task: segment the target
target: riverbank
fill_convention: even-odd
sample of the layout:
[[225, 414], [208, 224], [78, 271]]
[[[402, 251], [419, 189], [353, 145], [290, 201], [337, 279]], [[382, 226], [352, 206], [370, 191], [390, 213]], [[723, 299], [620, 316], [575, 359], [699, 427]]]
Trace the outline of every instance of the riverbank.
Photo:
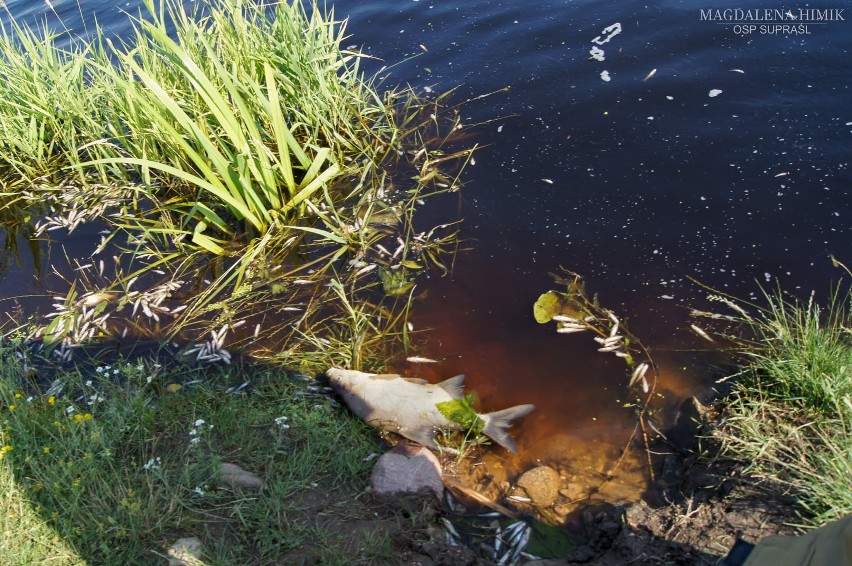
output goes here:
[[[38, 348], [11, 336], [3, 339], [0, 409], [3, 420], [0, 472], [4, 495], [1, 556], [5, 564], [24, 564], [48, 560], [60, 564], [147, 564], [167, 558], [176, 541], [195, 541], [202, 564], [304, 563], [309, 564], [490, 564], [487, 549], [450, 542], [447, 524], [495, 511], [494, 507], [469, 505], [463, 514], [432, 497], [392, 503], [373, 497], [368, 478], [377, 456], [387, 450], [373, 430], [350, 415], [327, 389], [310, 376], [235, 358], [232, 365], [196, 367], [169, 348], [96, 353], [73, 369], [38, 355]], [[740, 538], [752, 543], [774, 534], [796, 534], [802, 526], [820, 524], [849, 512], [841, 498], [818, 508], [817, 494], [843, 487], [846, 476], [829, 474], [850, 462], [834, 453], [849, 448], [848, 419], [831, 417], [798, 428], [808, 450], [802, 457], [833, 464], [827, 471], [811, 466], [810, 473], [820, 473], [820, 484], [791, 482], [801, 470], [774, 460], [744, 459], [737, 447], [751, 438], [742, 424], [742, 406], [746, 400], [789, 409], [802, 399], [765, 397], [775, 376], [762, 365], [768, 351], [780, 366], [805, 344], [812, 362], [816, 351], [834, 351], [842, 365], [808, 364], [837, 387], [841, 409], [848, 398], [849, 321], [846, 295], [830, 309], [787, 302], [750, 319], [765, 322], [787, 346], [783, 356], [774, 338], [752, 343], [749, 355], [741, 360], [733, 392], [706, 408], [696, 399], [685, 402], [677, 422], [653, 447], [658, 456], [654, 504], [588, 506], [566, 520], [557, 551], [538, 540], [521, 562], [543, 554], [554, 564], [668, 563], [713, 565]], [[822, 448], [815, 441], [827, 440], [817, 426], [841, 426]], [[777, 426], [777, 420], [752, 416], [748, 422]], [[815, 348], [814, 331], [826, 349]]]

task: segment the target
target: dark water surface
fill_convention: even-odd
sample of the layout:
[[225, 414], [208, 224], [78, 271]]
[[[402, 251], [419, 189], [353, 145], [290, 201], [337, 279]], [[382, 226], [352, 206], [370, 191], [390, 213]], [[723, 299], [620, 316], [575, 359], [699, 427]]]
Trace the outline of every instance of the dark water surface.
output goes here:
[[[417, 353], [442, 360], [437, 366], [399, 366], [400, 371], [438, 378], [464, 372], [488, 409], [532, 401], [539, 407], [516, 431], [521, 450], [517, 460], [489, 462], [510, 471], [537, 461], [564, 462], [580, 476], [591, 477], [610, 468], [634, 425], [631, 413], [621, 407], [627, 396], [624, 366], [597, 352], [587, 334], [557, 335], [552, 325], [536, 325], [531, 310], [537, 295], [553, 287], [547, 273], [563, 266], [587, 276], [590, 291], [599, 293], [602, 304], [629, 320], [632, 330], [653, 348], [661, 370], [660, 388], [670, 403], [707, 386], [711, 374], [680, 349], [701, 346], [688, 329], [687, 306], [705, 307], [704, 292], [686, 277], [747, 299], [759, 296], [758, 283], [782, 286], [805, 297], [812, 289], [823, 293], [840, 274], [827, 259], [830, 253], [850, 263], [852, 120], [852, 21], [809, 23], [796, 34], [757, 27], [746, 35], [732, 23], [701, 21], [708, 4], [695, 2], [415, 0], [372, 2], [345, 0], [334, 3], [337, 17], [348, 17], [349, 43], [382, 60], [367, 66], [393, 65], [385, 85], [409, 84], [438, 92], [459, 86], [455, 100], [473, 99], [462, 108], [467, 123], [482, 123], [475, 141], [487, 145], [466, 172], [461, 207], [464, 234], [475, 248], [459, 257], [452, 277], [428, 280], [429, 298], [415, 309], [414, 325], [435, 329], [428, 347]], [[91, 23], [93, 14], [112, 33], [127, 33], [125, 10], [136, 13], [140, 2], [84, 1], [83, 12]], [[633, 497], [644, 488], [639, 456], [628, 458], [608, 498]], [[32, 0], [10, 0], [6, 5], [18, 18], [55, 18], [46, 4]], [[80, 25], [78, 4], [59, 0], [52, 3], [70, 29]], [[589, 57], [597, 36], [604, 61]], [[510, 90], [483, 98], [476, 97], [509, 86]], [[756, 2], [740, 9], [776, 7]]]

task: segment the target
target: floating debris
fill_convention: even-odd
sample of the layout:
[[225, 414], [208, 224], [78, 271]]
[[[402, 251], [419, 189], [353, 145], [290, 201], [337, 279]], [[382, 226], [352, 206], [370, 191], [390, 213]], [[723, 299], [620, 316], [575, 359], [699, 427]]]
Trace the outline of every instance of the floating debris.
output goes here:
[[720, 89], [712, 89], [711, 91], [710, 89], [708, 96], [712, 98], [716, 97], [724, 92]]
[[605, 70], [600, 73], [600, 78], [605, 82], [609, 82], [611, 79], [609, 72]]
[[600, 35], [594, 38], [592, 42], [598, 45], [602, 45], [607, 43], [616, 36], [621, 33], [622, 29], [621, 23], [617, 22], [603, 29]]
[[605, 59], [605, 52], [597, 46], [593, 46], [589, 53], [592, 59], [603, 62]]
[[643, 82], [646, 81], [651, 78], [656, 74], [657, 70], [656, 67], [649, 72], [643, 80]]

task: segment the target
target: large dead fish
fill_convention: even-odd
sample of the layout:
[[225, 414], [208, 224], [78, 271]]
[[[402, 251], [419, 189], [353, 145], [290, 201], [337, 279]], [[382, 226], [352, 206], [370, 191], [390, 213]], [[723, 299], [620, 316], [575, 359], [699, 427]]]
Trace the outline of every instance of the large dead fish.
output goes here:
[[[437, 384], [430, 384], [425, 380], [386, 374], [370, 374], [359, 371], [333, 368], [326, 372], [332, 386], [343, 398], [348, 406], [356, 415], [369, 424], [383, 430], [397, 433], [428, 447], [439, 449], [434, 439], [437, 432], [443, 430], [461, 430], [461, 424], [448, 420], [439, 410], [435, 404], [463, 398], [462, 388], [465, 375], [459, 375]], [[477, 414], [484, 422], [483, 433], [511, 452], [516, 452], [516, 443], [506, 430], [513, 420], [533, 411], [534, 405], [526, 404], [486, 414]]]

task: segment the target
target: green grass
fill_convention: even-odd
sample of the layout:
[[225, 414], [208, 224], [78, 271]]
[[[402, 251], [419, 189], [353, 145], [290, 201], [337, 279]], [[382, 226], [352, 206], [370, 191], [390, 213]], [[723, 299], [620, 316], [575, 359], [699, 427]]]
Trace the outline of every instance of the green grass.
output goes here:
[[[100, 221], [112, 230], [87, 258], [68, 258], [79, 265], [66, 288], [50, 291], [66, 297], [62, 312], [52, 312], [37, 336], [63, 355], [83, 342], [122, 336], [202, 340], [224, 325], [257, 324], [268, 341], [254, 353], [315, 369], [337, 363], [363, 368], [381, 357], [382, 338], [400, 336], [407, 347], [406, 315], [417, 275], [432, 267], [448, 272], [446, 257], [457, 249], [457, 233], [451, 224], [416, 227], [415, 212], [427, 198], [459, 190], [458, 170], [472, 151], [446, 151], [447, 144], [462, 127], [458, 112], [443, 106], [443, 96], [426, 102], [408, 88], [384, 92], [359, 70], [361, 55], [342, 48], [346, 24], [314, 3], [290, 2], [263, 3], [204, 0], [190, 9], [177, 0], [146, 0], [143, 13], [134, 17], [133, 36], [114, 42], [95, 29], [89, 39], [67, 38], [69, 47], [60, 50], [57, 37], [43, 36], [11, 21], [0, 42], [0, 215], [10, 237], [44, 238], [50, 229], [68, 233], [84, 222]], [[80, 303], [94, 296], [110, 298], [93, 308]], [[227, 347], [244, 347], [256, 341], [245, 335]], [[168, 285], [167, 297], [151, 298]]]
[[842, 291], [839, 286], [824, 309], [812, 299], [806, 302], [788, 300], [779, 292], [767, 298], [769, 306], [754, 316], [745, 313], [744, 319], [753, 337], [747, 350], [743, 370], [728, 401], [725, 424], [720, 434], [727, 454], [747, 463], [746, 472], [779, 484], [797, 496], [805, 523], [819, 525], [852, 513], [852, 350], [852, 290]]
[[[28, 355], [26, 365], [17, 354], [27, 352], [5, 341], [3, 348], [0, 387], [0, 483], [2, 490], [0, 561], [4, 564], [155, 564], [177, 537], [196, 536], [203, 542], [205, 564], [344, 563], [388, 560], [391, 545], [384, 527], [408, 521], [384, 511], [381, 517], [362, 501], [371, 464], [367, 456], [377, 449], [375, 437], [367, 426], [330, 405], [327, 397], [308, 388], [309, 381], [280, 369], [257, 366], [230, 367], [226, 370], [199, 369], [164, 361], [161, 367], [153, 357], [95, 362], [70, 370], [59, 370]], [[224, 460], [261, 475], [268, 484], [260, 492], [230, 487], [218, 478], [217, 465]], [[238, 392], [226, 393], [226, 388], [247, 381], [252, 385]], [[357, 534], [350, 526], [361, 525]]]

